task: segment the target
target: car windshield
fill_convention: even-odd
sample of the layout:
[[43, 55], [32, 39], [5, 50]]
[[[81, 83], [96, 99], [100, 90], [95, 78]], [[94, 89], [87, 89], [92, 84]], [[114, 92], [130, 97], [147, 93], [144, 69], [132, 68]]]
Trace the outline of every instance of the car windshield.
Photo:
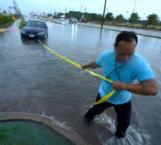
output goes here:
[[45, 28], [45, 24], [41, 22], [37, 21], [28, 21], [27, 26], [34, 27], [36, 27]]

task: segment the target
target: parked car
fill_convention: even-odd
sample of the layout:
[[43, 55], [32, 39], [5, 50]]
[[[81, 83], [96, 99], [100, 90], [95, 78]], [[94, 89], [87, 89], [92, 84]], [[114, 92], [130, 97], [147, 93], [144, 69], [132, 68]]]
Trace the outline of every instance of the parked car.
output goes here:
[[69, 24], [74, 24], [78, 22], [79, 21], [75, 18], [70, 18], [69, 20]]
[[21, 37], [22, 39], [25, 38], [39, 38], [43, 40], [46, 40], [48, 37], [48, 29], [46, 23], [42, 21], [34, 20], [29, 20], [26, 25], [27, 26], [23, 27], [20, 33], [21, 33]]
[[54, 22], [55, 23], [64, 25], [68, 24], [68, 23], [67, 19], [63, 18], [58, 18], [60, 19], [55, 19]]
[[79, 22], [86, 23], [88, 21], [84, 18], [81, 18]]

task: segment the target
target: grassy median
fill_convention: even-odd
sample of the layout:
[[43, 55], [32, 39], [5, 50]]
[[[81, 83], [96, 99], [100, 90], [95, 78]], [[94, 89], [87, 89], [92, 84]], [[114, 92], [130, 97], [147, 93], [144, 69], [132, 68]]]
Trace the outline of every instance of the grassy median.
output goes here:
[[9, 26], [15, 21], [15, 17], [12, 15], [0, 15], [0, 27], [5, 27]]

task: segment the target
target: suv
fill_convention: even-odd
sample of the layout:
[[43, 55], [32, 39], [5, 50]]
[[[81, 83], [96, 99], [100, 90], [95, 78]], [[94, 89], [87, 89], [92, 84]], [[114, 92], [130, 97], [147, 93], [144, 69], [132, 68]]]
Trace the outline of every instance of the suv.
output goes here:
[[42, 21], [34, 20], [29, 20], [26, 25], [21, 31], [21, 38], [39, 38], [43, 40], [47, 40], [48, 36], [48, 29], [46, 23]]

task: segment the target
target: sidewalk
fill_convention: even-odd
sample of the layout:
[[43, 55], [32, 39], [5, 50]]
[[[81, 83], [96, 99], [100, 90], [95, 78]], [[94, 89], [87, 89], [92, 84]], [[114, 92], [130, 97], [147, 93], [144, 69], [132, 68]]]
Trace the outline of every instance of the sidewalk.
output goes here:
[[[112, 26], [108, 25], [104, 25], [103, 28], [104, 29], [106, 29], [114, 31], [118, 31], [118, 32], [126, 30], [127, 31], [133, 31], [137, 33], [138, 35], [142, 35], [143, 36], [156, 38], [161, 39], [161, 31], [150, 30], [142, 29], [134, 28], [124, 27]], [[82, 25], [90, 27], [101, 28], [101, 25], [97, 24], [87, 23], [79, 23], [77, 24]]]

